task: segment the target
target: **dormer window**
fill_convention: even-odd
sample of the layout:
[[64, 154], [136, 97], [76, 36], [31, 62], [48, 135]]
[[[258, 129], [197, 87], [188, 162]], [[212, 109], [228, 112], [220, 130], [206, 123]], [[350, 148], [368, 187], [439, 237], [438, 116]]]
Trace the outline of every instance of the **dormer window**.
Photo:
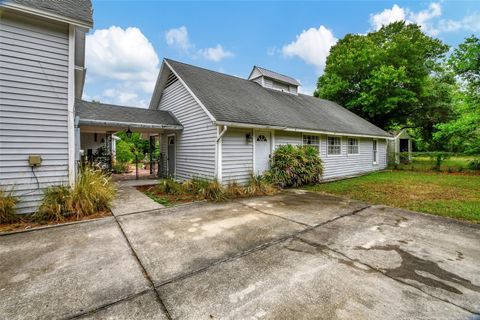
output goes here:
[[271, 71], [257, 66], [254, 67], [248, 79], [257, 83], [266, 88], [272, 89], [293, 94], [298, 94], [298, 88], [300, 84], [298, 81], [293, 78]]

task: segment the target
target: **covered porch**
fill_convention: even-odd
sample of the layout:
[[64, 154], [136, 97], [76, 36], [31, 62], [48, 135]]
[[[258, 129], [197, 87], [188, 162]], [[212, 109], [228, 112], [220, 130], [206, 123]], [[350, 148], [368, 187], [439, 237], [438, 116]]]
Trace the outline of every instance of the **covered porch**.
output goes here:
[[148, 160], [136, 154], [131, 164], [135, 168], [130, 172], [123, 174], [117, 174], [113, 177], [118, 180], [141, 179], [161, 177], [166, 176], [166, 158], [158, 148], [162, 134], [171, 134], [183, 129], [180, 123], [167, 111], [163, 111], [128, 107], [77, 100], [75, 114], [75, 132], [76, 162], [78, 166], [85, 162], [111, 172], [116, 163], [116, 143], [121, 139], [114, 134], [123, 131], [129, 137], [134, 133], [140, 133], [141, 137], [149, 141], [149, 148], [144, 155], [148, 155]]

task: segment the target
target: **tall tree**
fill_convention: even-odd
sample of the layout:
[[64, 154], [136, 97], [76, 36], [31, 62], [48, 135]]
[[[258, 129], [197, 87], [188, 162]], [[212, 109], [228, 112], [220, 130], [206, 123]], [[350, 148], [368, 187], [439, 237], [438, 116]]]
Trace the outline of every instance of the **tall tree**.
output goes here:
[[449, 59], [449, 64], [455, 73], [459, 82], [460, 89], [455, 95], [454, 105], [455, 117], [452, 121], [436, 125], [437, 132], [433, 135], [436, 143], [445, 145], [450, 151], [476, 154], [480, 154], [480, 39], [472, 35], [456, 48]]
[[449, 48], [439, 40], [425, 35], [418, 25], [396, 22], [366, 35], [348, 34], [332, 48], [328, 57], [324, 73], [319, 79], [315, 96], [335, 101], [378, 126], [387, 130], [392, 128], [409, 126], [423, 129], [419, 132], [426, 137], [430, 137], [435, 124], [449, 118], [450, 114], [450, 86], [454, 79], [443, 72], [440, 62]]

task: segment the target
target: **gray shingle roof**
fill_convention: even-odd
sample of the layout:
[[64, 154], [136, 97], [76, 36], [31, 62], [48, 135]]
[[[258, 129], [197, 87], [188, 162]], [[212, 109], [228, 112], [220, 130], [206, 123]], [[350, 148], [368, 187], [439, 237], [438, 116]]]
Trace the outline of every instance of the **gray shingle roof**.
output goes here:
[[257, 66], [253, 66], [264, 76], [270, 78], [276, 79], [280, 81], [298, 86], [301, 84], [295, 79], [291, 77], [284, 75], [278, 73], [264, 68]]
[[[85, 22], [89, 25], [93, 24], [92, 14], [93, 12], [91, 0], [7, 0], [4, 2], [15, 4], [22, 5], [27, 7], [50, 12], [55, 14], [73, 19], [79, 20]], [[0, 3], [4, 1], [0, 1]]]
[[[121, 106], [87, 101], [77, 99], [75, 102], [75, 114], [80, 117], [80, 121], [91, 120], [125, 123], [138, 124], [172, 126], [180, 126], [180, 124], [170, 112], [166, 111], [155, 110]], [[132, 127], [136, 127], [133, 124]]]
[[392, 137], [388, 133], [337, 104], [330, 101], [301, 94], [296, 95], [265, 88], [254, 82], [167, 59], [166, 60], [213, 116], [218, 121], [274, 126], [310, 130], [350, 134]]

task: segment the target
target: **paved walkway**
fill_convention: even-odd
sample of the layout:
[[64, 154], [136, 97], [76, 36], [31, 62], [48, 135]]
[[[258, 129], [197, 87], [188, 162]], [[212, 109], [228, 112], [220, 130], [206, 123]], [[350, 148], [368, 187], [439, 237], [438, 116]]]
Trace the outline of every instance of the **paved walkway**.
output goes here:
[[331, 196], [309, 193], [285, 193], [274, 196], [219, 203], [203, 203], [110, 217], [98, 220], [40, 230], [0, 236], [0, 319], [317, 319], [472, 319], [480, 317], [480, 226], [381, 206], [372, 206]]
[[114, 216], [118, 216], [127, 214], [164, 208], [164, 206], [156, 202], [135, 188], [135, 186], [150, 185], [158, 184], [159, 180], [129, 180], [127, 181], [119, 181], [116, 183], [118, 191], [116, 197], [113, 202], [112, 209], [112, 213]]

